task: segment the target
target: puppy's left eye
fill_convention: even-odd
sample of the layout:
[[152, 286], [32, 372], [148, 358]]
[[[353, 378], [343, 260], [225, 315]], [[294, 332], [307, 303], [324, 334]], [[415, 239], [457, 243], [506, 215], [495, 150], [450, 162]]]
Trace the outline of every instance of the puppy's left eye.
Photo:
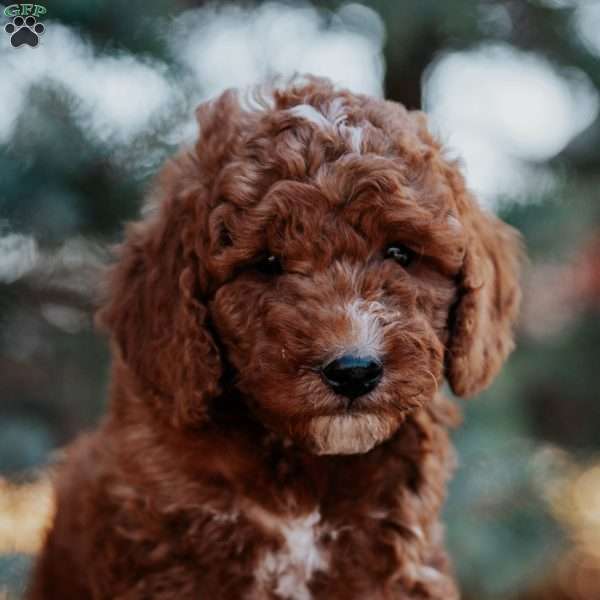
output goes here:
[[282, 273], [283, 269], [281, 261], [277, 256], [273, 255], [269, 255], [261, 258], [253, 265], [256, 270], [266, 275], [278, 275]]
[[385, 253], [385, 258], [390, 258], [394, 260], [399, 264], [404, 267], [409, 266], [413, 261], [416, 255], [414, 251], [402, 244], [392, 244], [386, 248]]

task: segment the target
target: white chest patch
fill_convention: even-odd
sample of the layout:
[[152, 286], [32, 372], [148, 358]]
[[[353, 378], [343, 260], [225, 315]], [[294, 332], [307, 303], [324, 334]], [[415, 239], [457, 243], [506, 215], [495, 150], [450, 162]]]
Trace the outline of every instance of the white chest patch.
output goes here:
[[278, 550], [267, 552], [262, 559], [256, 573], [257, 582], [262, 589], [272, 590], [283, 600], [311, 600], [311, 595], [308, 584], [315, 572], [325, 570], [328, 565], [328, 559], [324, 550], [319, 543], [319, 528], [320, 515], [318, 510], [304, 516], [285, 520], [269, 518], [269, 528], [274, 529], [282, 536], [284, 543]]

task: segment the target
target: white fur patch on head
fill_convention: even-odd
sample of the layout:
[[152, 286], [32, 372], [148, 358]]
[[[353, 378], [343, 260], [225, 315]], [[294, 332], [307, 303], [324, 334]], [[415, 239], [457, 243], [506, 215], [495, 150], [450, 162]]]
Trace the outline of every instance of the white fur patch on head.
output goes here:
[[325, 116], [314, 107], [306, 104], [301, 104], [293, 107], [288, 110], [289, 113], [297, 117], [313, 123], [318, 127], [324, 130], [331, 129], [332, 125]]
[[364, 453], [370, 450], [376, 445], [388, 439], [395, 431], [394, 423], [388, 418], [373, 414], [350, 413], [337, 415], [316, 417], [311, 420], [309, 430], [317, 454], [353, 454]]
[[319, 529], [320, 513], [316, 510], [307, 515], [287, 519], [270, 515], [265, 522], [269, 530], [279, 533], [285, 542], [282, 547], [276, 551], [270, 551], [265, 554], [256, 573], [257, 581], [261, 590], [272, 591], [283, 600], [311, 600], [311, 595], [308, 584], [314, 572], [320, 570], [326, 570], [328, 563], [324, 550], [319, 545]]
[[247, 87], [239, 97], [240, 107], [244, 110], [250, 112], [257, 112], [275, 109], [275, 101], [269, 85], [262, 85]]
[[362, 129], [358, 127], [349, 127], [344, 128], [347, 134], [346, 139], [354, 152], [359, 154], [361, 153], [362, 135]]
[[363, 132], [361, 127], [353, 126], [348, 125], [348, 118], [346, 112], [346, 107], [343, 98], [335, 98], [321, 111], [312, 105], [304, 104], [297, 105], [289, 109], [288, 112], [296, 117], [310, 122], [323, 131], [342, 137], [352, 152], [357, 153], [361, 153], [362, 138]]
[[347, 318], [349, 327], [345, 336], [340, 341], [335, 349], [333, 359], [345, 354], [351, 354], [361, 357], [371, 357], [378, 358], [383, 354], [384, 326], [397, 315], [387, 310], [380, 302], [357, 299], [343, 306], [342, 311]]
[[347, 120], [346, 109], [344, 101], [342, 98], [338, 97], [333, 99], [327, 106], [325, 109], [325, 113], [329, 122], [336, 127], [340, 126]]

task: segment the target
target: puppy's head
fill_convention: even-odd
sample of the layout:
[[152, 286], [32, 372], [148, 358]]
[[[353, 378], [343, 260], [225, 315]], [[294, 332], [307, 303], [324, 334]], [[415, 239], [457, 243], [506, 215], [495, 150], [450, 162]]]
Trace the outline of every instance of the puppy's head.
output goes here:
[[[337, 90], [325, 80], [313, 79], [273, 92], [252, 109], [244, 109], [232, 90], [199, 108], [200, 138], [195, 149], [179, 156], [164, 169], [156, 200], [146, 219], [130, 228], [120, 261], [112, 271], [111, 296], [99, 319], [113, 331], [122, 359], [139, 380], [155, 390], [180, 424], [197, 423], [207, 418], [209, 402], [228, 402], [223, 389], [235, 385], [257, 417], [270, 429], [318, 453], [364, 453], [396, 432], [410, 411], [430, 401], [445, 376], [457, 395], [476, 394], [492, 380], [512, 346], [511, 330], [519, 304], [518, 275], [519, 239], [514, 231], [494, 217], [482, 212], [466, 191], [462, 177], [427, 131], [421, 113], [410, 113], [396, 104]], [[224, 362], [231, 366], [227, 378], [221, 377]]]

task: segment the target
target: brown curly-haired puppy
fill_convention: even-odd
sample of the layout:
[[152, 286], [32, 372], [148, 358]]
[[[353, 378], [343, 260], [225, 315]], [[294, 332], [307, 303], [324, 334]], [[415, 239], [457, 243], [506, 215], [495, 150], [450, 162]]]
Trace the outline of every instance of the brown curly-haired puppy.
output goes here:
[[456, 409], [438, 390], [445, 377], [457, 395], [472, 395], [489, 384], [512, 347], [511, 329], [518, 307], [519, 238], [512, 229], [476, 206], [458, 171], [426, 129], [424, 116], [393, 103], [337, 89], [326, 80], [308, 77], [259, 96], [253, 106], [244, 108], [234, 91], [199, 107], [200, 141], [166, 165], [143, 221], [130, 226], [109, 282], [109, 293], [98, 319], [114, 336], [114, 356], [109, 414], [98, 429], [75, 445], [58, 482], [58, 513], [34, 574], [30, 598], [39, 600], [102, 599], [118, 600], [281, 599], [308, 600], [456, 599], [458, 595], [445, 552], [439, 514], [454, 459], [447, 431], [457, 420]]

